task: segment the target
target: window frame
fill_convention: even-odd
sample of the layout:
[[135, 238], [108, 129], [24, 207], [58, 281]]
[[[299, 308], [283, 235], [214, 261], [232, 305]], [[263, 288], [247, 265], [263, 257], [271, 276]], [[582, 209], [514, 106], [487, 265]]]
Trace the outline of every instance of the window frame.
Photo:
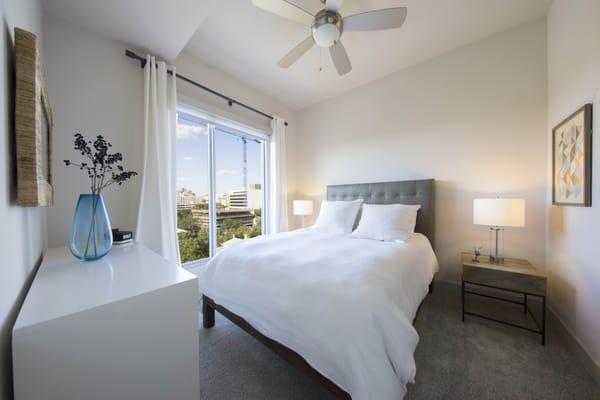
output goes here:
[[[209, 207], [209, 257], [204, 258], [179, 264], [187, 270], [203, 266], [217, 254], [216, 195], [216, 160], [215, 137], [215, 129], [221, 127], [236, 131], [232, 134], [260, 142], [261, 146], [262, 189], [263, 201], [261, 212], [261, 235], [268, 234], [270, 224], [267, 222], [270, 217], [269, 207], [270, 195], [270, 133], [221, 116], [217, 114], [211, 113], [185, 103], [178, 103], [177, 112], [191, 115], [206, 124], [208, 133], [208, 166], [208, 179], [209, 185], [208, 189]], [[179, 250], [179, 240], [177, 244]]]

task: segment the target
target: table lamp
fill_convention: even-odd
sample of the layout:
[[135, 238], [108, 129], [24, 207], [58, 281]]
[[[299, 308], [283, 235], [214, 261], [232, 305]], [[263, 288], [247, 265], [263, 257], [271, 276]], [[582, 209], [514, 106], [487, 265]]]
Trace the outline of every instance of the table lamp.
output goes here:
[[[495, 252], [489, 256], [491, 262], [500, 264], [504, 262], [504, 258], [499, 249], [499, 234], [502, 233], [505, 227], [525, 227], [525, 200], [512, 198], [482, 198], [473, 200], [473, 223], [477, 225], [483, 225], [490, 226], [490, 231], [495, 233]], [[490, 253], [492, 252], [491, 245], [490, 246]]]
[[305, 216], [311, 216], [313, 213], [313, 200], [293, 200], [293, 215], [302, 217], [302, 227], [304, 227], [304, 220]]

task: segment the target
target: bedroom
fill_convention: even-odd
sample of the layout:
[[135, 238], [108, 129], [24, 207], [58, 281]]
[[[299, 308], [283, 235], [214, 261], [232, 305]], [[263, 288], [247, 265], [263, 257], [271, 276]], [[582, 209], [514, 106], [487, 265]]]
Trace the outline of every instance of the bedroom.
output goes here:
[[[574, 117], [581, 116], [588, 139], [596, 132], [600, 87], [600, 4], [594, 0], [386, 0], [330, 2], [329, 6], [313, 0], [180, 1], [176, 6], [159, 1], [3, 0], [2, 143], [0, 267], [0, 398], [298, 398], [566, 398], [600, 398], [599, 285], [597, 236], [598, 140], [583, 142], [584, 178], [572, 184], [583, 189], [578, 206], [557, 198], [555, 133]], [[52, 204], [23, 205], [20, 129], [31, 128], [18, 117], [21, 71], [15, 27], [35, 35], [51, 117], [51, 137], [45, 149]], [[123, 170], [137, 173], [101, 192], [109, 226], [133, 233], [133, 243], [103, 242], [109, 254], [95, 261], [78, 261], [72, 231], [93, 232], [82, 217], [75, 221], [80, 195], [90, 193], [88, 175], [62, 160], [78, 163], [81, 155], [72, 149], [76, 132], [93, 141], [100, 134], [122, 155]], [[349, 18], [340, 32], [352, 70], [333, 61], [330, 49], [315, 44], [286, 69], [276, 64], [311, 33], [312, 17], [328, 6], [344, 17], [389, 7], [407, 11], [384, 20], [400, 28], [361, 32]], [[417, 241], [430, 244], [419, 251], [421, 269], [407, 267]], [[471, 312], [529, 327], [533, 332], [460, 313]], [[401, 216], [406, 226], [401, 233], [379, 230]], [[509, 267], [516, 260], [530, 272], [514, 275]], [[343, 236], [327, 230], [344, 218]], [[483, 221], [508, 215], [518, 220], [507, 223]], [[60, 283], [51, 265], [65, 265]], [[473, 267], [474, 249], [481, 251], [480, 263]], [[504, 262], [490, 262], [497, 249]], [[478, 199], [520, 199], [511, 203]], [[469, 291], [519, 303], [501, 302]], [[395, 204], [421, 205], [418, 211]], [[477, 284], [493, 281], [491, 291]], [[494, 271], [510, 274], [498, 280]], [[176, 303], [185, 309], [170, 313]]]

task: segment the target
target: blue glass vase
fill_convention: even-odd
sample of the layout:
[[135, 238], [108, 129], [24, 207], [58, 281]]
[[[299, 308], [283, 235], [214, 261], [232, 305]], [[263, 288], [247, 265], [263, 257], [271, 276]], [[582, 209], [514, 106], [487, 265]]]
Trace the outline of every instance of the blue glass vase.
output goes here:
[[76, 209], [74, 219], [70, 244], [70, 249], [73, 255], [79, 259], [86, 261], [98, 259], [106, 255], [110, 250], [112, 246], [112, 234], [110, 222], [102, 195], [86, 194], [81, 194]]

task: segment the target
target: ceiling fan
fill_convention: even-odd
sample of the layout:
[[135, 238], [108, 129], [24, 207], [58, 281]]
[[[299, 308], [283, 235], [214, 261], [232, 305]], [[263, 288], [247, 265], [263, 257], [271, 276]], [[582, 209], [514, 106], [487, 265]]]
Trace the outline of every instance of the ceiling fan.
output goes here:
[[281, 59], [278, 64], [282, 68], [287, 68], [293, 64], [315, 44], [324, 48], [328, 48], [339, 75], [344, 75], [351, 71], [352, 67], [346, 51], [340, 39], [344, 31], [367, 31], [393, 29], [401, 27], [406, 19], [407, 7], [380, 9], [343, 17], [340, 13], [343, 0], [320, 0], [324, 5], [323, 9], [314, 15], [287, 0], [252, 0], [253, 5], [269, 12], [311, 27], [311, 35], [299, 44]]

